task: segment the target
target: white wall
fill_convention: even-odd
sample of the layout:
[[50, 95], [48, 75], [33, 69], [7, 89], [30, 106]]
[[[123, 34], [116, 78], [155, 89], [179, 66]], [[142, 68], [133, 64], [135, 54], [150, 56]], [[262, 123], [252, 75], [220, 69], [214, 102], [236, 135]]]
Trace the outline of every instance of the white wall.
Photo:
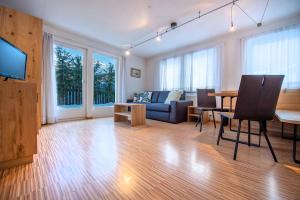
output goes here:
[[241, 54], [241, 41], [242, 39], [250, 36], [293, 24], [300, 23], [300, 15], [296, 16], [285, 19], [279, 21], [266, 24], [259, 28], [254, 27], [250, 29], [238, 31], [233, 33], [229, 33], [225, 35], [192, 45], [188, 46], [166, 53], [155, 56], [147, 59], [146, 62], [146, 74], [147, 72], [146, 82], [145, 86], [147, 90], [155, 90], [159, 89], [159, 61], [164, 58], [169, 57], [188, 52], [205, 48], [211, 47], [215, 45], [223, 45], [222, 56], [223, 63], [221, 66], [222, 90], [234, 90], [238, 89], [240, 78], [242, 73]]
[[[144, 90], [145, 90], [145, 79], [146, 75], [145, 70], [145, 60], [139, 57], [134, 55], [131, 55], [125, 58], [126, 68], [127, 79], [126, 82], [126, 89], [127, 87], [126, 94], [127, 98], [132, 98], [134, 93]], [[137, 78], [133, 77], [130, 76], [130, 69], [132, 68], [136, 68], [141, 70], [141, 78]]]

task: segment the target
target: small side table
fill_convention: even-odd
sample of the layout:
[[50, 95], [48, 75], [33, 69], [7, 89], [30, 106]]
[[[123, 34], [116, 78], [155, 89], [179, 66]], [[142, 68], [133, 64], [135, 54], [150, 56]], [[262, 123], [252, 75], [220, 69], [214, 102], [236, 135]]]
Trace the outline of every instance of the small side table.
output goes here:
[[136, 126], [145, 125], [146, 123], [146, 105], [144, 104], [124, 103], [118, 103], [114, 105], [114, 120], [115, 122], [124, 121], [130, 121], [132, 127]]

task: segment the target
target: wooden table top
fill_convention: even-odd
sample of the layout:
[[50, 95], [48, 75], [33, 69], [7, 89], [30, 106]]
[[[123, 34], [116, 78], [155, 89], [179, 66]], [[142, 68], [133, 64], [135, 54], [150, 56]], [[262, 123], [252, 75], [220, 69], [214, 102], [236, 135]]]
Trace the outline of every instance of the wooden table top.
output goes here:
[[116, 103], [113, 105], [118, 106], [125, 106], [129, 107], [134, 106], [145, 106], [145, 104], [131, 103]]
[[215, 96], [230, 97], [237, 97], [238, 95], [238, 91], [219, 91], [221, 92], [209, 93], [208, 92], [208, 96]]
[[281, 122], [293, 124], [300, 124], [300, 111], [286, 110], [276, 110], [276, 115], [277, 117]]

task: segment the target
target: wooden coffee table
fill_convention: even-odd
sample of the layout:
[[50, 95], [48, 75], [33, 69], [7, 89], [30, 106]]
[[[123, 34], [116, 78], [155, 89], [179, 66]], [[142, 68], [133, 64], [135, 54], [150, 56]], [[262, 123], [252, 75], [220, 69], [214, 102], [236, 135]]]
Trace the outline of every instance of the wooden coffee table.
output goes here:
[[114, 106], [114, 120], [115, 122], [124, 121], [130, 121], [132, 127], [136, 126], [145, 125], [146, 123], [146, 105], [144, 104], [124, 103], [116, 103]]

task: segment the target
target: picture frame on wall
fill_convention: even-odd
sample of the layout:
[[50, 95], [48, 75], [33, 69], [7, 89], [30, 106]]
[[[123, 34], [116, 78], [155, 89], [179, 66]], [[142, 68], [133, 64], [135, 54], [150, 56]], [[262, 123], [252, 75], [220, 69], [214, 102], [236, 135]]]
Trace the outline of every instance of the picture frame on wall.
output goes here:
[[137, 78], [141, 78], [141, 70], [136, 68], [131, 68], [130, 75], [131, 73], [131, 77]]

